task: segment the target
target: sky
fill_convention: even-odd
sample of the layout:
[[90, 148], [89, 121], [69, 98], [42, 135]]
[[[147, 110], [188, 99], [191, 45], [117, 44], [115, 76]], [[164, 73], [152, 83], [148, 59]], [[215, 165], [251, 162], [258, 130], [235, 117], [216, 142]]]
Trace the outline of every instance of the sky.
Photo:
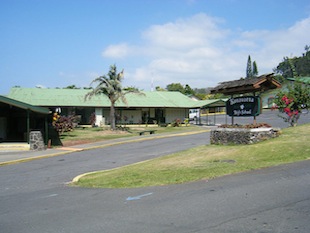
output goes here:
[[220, 82], [234, 80], [245, 77], [248, 55], [257, 64], [259, 75], [270, 73], [286, 57], [302, 56], [306, 45], [310, 45], [310, 0], [152, 0], [0, 0], [0, 95], [7, 95], [13, 86], [28, 87], [61, 88], [73, 85], [80, 87], [89, 87], [92, 80], [99, 76], [107, 74], [111, 65], [116, 65], [118, 71], [124, 70], [123, 87], [135, 87], [148, 92], [159, 86], [163, 88], [172, 83], [180, 83], [195, 88], [215, 87]]

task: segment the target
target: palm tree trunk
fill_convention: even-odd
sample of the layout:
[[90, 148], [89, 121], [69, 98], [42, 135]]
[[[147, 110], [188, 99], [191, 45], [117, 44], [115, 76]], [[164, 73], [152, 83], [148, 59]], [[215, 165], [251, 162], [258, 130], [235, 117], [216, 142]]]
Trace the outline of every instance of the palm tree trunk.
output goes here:
[[115, 103], [111, 101], [110, 112], [110, 126], [111, 130], [115, 130], [116, 128], [115, 112]]

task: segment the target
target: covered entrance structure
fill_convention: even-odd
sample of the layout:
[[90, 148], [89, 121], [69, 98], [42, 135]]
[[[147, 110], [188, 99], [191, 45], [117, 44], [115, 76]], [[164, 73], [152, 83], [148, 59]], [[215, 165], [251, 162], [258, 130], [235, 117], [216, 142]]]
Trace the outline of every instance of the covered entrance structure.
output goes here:
[[[220, 93], [231, 97], [232, 98], [236, 96], [245, 96], [252, 95], [252, 96], [260, 98], [260, 93], [272, 89], [281, 88], [281, 84], [276, 80], [274, 78], [273, 73], [269, 73], [271, 74], [265, 74], [258, 77], [242, 78], [238, 80], [236, 80], [225, 82], [220, 83], [220, 84], [211, 90], [211, 94], [213, 94]], [[234, 116], [232, 116], [232, 124], [234, 124]], [[254, 116], [254, 123], [256, 123], [256, 116]], [[261, 109], [261, 106], [258, 107]]]
[[25, 142], [29, 143], [29, 135], [31, 130], [40, 130], [42, 133], [46, 144], [47, 143], [48, 137], [48, 117], [50, 113], [49, 109], [41, 107], [33, 106], [23, 102], [19, 101], [0, 95], [0, 142]]
[[202, 119], [203, 117], [206, 123], [207, 121], [207, 125], [215, 125], [216, 123], [216, 117], [217, 113], [222, 112], [226, 105], [226, 99], [209, 99], [207, 100], [202, 100], [198, 102], [197, 103], [197, 110], [200, 109], [197, 112], [197, 117], [195, 118], [196, 124], [202, 124]]

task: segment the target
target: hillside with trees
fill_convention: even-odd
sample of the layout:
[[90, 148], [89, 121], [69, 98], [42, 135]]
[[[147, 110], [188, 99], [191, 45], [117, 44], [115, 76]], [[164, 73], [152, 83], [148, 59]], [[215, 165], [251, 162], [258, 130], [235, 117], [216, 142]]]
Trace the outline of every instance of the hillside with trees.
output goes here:
[[274, 70], [275, 73], [282, 76], [285, 79], [289, 78], [304, 77], [309, 77], [310, 75], [310, 46], [306, 45], [305, 48], [305, 52], [301, 55], [303, 56], [290, 58], [288, 57], [284, 57], [283, 60]]

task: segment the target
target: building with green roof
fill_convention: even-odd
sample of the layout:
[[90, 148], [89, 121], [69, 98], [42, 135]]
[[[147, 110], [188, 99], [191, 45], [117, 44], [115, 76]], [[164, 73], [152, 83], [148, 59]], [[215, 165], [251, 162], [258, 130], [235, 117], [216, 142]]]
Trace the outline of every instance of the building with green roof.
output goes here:
[[[216, 105], [219, 100], [196, 101], [178, 92], [158, 91], [150, 92], [144, 91], [140, 94], [130, 93], [126, 95], [127, 104], [119, 100], [116, 104], [117, 123], [125, 124], [150, 123], [170, 123], [177, 119], [181, 119], [188, 118], [189, 113], [189, 109], [207, 107], [210, 105]], [[100, 126], [109, 123], [110, 107], [110, 102], [107, 96], [101, 95], [95, 96], [90, 99], [85, 99], [85, 95], [91, 90], [83, 89], [66, 89], [32, 88], [12, 88], [7, 97], [27, 103], [34, 106], [46, 107], [53, 111], [60, 111], [62, 115], [76, 115], [80, 116], [81, 124], [90, 124], [91, 114], [95, 113], [96, 117], [96, 125]]]

